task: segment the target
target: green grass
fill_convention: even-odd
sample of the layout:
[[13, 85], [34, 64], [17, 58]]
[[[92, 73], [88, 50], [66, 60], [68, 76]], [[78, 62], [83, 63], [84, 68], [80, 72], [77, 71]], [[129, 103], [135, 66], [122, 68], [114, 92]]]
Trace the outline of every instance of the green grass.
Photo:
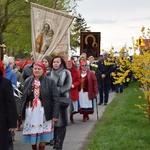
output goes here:
[[[95, 126], [93, 130], [90, 134], [88, 138], [88, 142], [83, 149], [86, 150], [150, 150], [150, 125], [142, 110], [135, 106], [135, 104], [143, 104], [147, 101], [141, 98], [140, 100], [137, 96], [142, 95], [143, 98], [143, 94], [141, 90], [139, 90], [140, 84], [137, 82], [131, 82], [128, 88], [124, 89], [124, 91], [122, 94], [118, 94], [112, 102], [112, 103], [108, 105], [103, 115], [99, 121]], [[137, 91], [134, 90], [137, 89]]]

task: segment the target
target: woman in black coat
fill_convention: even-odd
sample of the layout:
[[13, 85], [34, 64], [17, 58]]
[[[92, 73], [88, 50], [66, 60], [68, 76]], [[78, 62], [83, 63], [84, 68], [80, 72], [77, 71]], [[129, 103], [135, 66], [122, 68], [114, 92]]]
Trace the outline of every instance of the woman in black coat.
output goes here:
[[11, 81], [3, 77], [4, 70], [1, 60], [0, 62], [0, 150], [8, 150], [8, 130], [12, 132], [13, 131], [14, 131], [17, 126], [17, 112], [16, 108], [15, 99], [13, 93]]

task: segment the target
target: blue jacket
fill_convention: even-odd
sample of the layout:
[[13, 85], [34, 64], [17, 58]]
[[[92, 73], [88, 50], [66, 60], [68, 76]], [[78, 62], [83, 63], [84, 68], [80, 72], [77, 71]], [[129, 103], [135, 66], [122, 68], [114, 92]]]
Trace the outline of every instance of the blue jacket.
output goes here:
[[17, 86], [17, 78], [15, 72], [11, 69], [12, 68], [8, 65], [5, 70], [6, 72], [6, 78], [10, 80], [12, 84], [15, 84], [13, 85]]

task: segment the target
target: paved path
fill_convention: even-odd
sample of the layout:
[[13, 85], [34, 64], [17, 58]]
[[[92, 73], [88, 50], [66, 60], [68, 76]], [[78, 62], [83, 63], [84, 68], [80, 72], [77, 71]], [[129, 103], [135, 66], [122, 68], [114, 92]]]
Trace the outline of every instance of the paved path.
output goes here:
[[[90, 115], [90, 120], [89, 120], [86, 122], [82, 122], [82, 115], [78, 114], [74, 115], [74, 119], [75, 123], [73, 124], [69, 124], [69, 127], [68, 125], [66, 135], [64, 143], [63, 150], [81, 150], [81, 149], [85, 143], [87, 139], [88, 134], [92, 131], [93, 128], [97, 121], [97, 118], [96, 109], [93, 115]], [[22, 136], [22, 132], [17, 132], [16, 130], [15, 134], [16, 133], [14, 144], [14, 150], [30, 150], [31, 148], [32, 147], [28, 144], [22, 144], [21, 140]], [[99, 106], [98, 104], [98, 114], [99, 118], [101, 117], [105, 109], [111, 102], [115, 96], [115, 93], [113, 92], [111, 92], [109, 96], [109, 101], [107, 106], [101, 105]], [[53, 147], [47, 145], [45, 150], [53, 150]]]

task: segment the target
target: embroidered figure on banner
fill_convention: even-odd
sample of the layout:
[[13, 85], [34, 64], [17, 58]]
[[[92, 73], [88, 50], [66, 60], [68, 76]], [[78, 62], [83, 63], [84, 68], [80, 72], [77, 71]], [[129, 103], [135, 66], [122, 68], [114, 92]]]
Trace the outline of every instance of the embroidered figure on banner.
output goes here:
[[35, 40], [36, 49], [36, 53], [37, 52], [41, 54], [45, 54], [45, 53], [48, 49], [51, 43], [52, 43], [54, 32], [52, 28], [51, 30], [51, 26], [50, 23], [46, 22], [43, 24], [43, 26], [42, 30]]

